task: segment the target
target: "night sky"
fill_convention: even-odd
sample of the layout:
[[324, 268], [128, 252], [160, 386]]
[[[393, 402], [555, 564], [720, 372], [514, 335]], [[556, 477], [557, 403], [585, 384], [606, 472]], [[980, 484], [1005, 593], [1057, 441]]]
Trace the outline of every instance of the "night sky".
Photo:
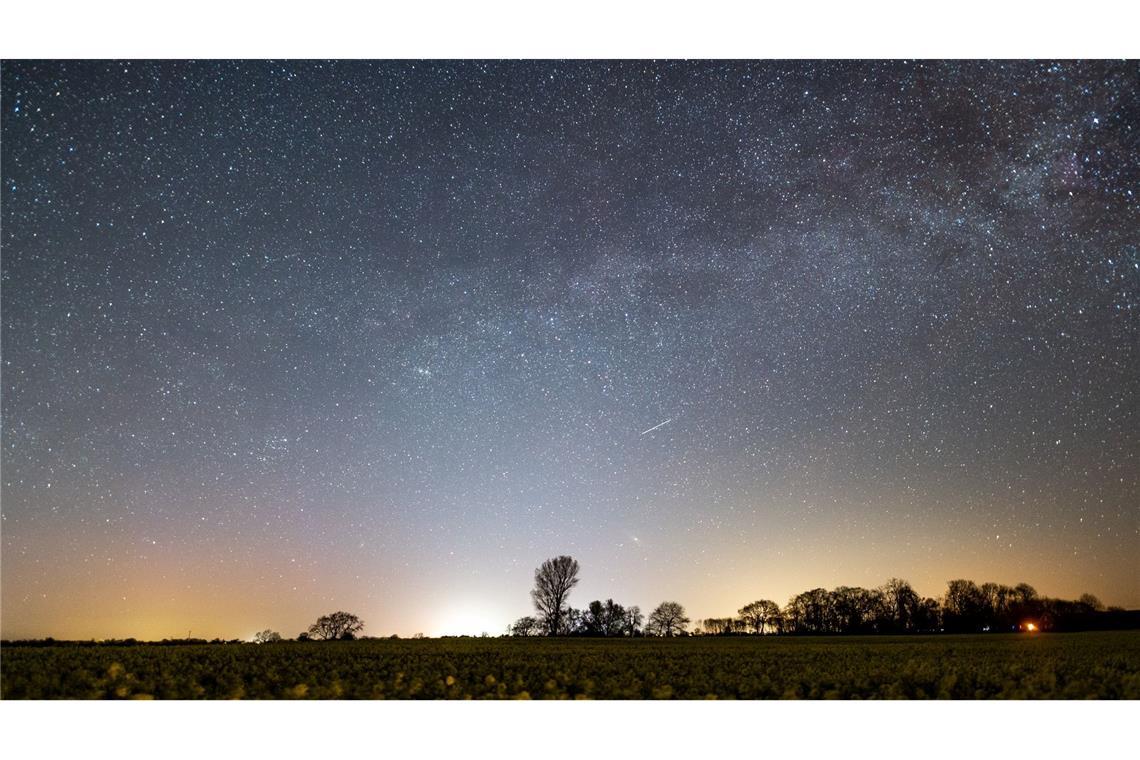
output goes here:
[[2, 632], [5, 637], [246, 637], [267, 626], [293, 637], [321, 614], [344, 608], [364, 618], [366, 635], [500, 632], [530, 608], [533, 569], [547, 557], [571, 553], [583, 567], [571, 604], [607, 597], [648, 610], [665, 599], [680, 601], [695, 620], [818, 586], [877, 585], [896, 575], [935, 597], [951, 578], [1030, 584], [1051, 597], [1092, 592], [1109, 604], [1140, 606], [1140, 198], [1140, 76], [1135, 62], [642, 62], [6, 63], [2, 72]]

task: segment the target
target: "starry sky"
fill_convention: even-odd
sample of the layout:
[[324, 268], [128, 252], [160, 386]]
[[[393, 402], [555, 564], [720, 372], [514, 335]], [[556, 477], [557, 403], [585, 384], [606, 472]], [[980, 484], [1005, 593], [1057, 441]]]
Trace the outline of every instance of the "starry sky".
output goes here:
[[756, 598], [786, 599], [813, 586], [877, 585], [896, 575], [933, 597], [953, 578], [1032, 583], [1042, 594], [1072, 598], [1087, 590], [1110, 604], [1140, 606], [1140, 445], [1136, 400], [1140, 385], [1140, 76], [1135, 62], [523, 62], [4, 62], [2, 69], [2, 632], [5, 637], [245, 637], [268, 626], [293, 637], [321, 614], [344, 608], [363, 617], [368, 635], [499, 632], [530, 609], [533, 569], [546, 557], [571, 553], [583, 567], [571, 604], [607, 597], [648, 610], [666, 598], [683, 603], [692, 618], [727, 615]]

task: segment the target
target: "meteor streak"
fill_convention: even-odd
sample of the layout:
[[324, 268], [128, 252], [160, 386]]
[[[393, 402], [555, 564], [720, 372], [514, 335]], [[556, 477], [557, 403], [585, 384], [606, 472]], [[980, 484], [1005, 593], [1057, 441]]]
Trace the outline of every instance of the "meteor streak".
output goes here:
[[640, 433], [639, 437], [651, 432], [671, 422], [673, 420], [670, 418]]

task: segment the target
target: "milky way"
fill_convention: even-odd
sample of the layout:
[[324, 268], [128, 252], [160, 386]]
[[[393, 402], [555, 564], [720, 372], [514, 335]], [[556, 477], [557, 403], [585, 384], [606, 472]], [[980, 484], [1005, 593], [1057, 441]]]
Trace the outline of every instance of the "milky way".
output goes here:
[[645, 608], [676, 598], [697, 618], [817, 586], [876, 585], [895, 575], [936, 596], [950, 578], [1032, 583], [1045, 595], [1095, 593], [1110, 604], [1140, 605], [1140, 439], [1136, 422], [1140, 320], [1140, 77], [1134, 62], [117, 63], [4, 62], [2, 79], [3, 635], [245, 636], [269, 625], [290, 636], [333, 608], [360, 613], [370, 634], [499, 631], [528, 609], [532, 571], [544, 558], [568, 552], [583, 566], [572, 604], [608, 597]]

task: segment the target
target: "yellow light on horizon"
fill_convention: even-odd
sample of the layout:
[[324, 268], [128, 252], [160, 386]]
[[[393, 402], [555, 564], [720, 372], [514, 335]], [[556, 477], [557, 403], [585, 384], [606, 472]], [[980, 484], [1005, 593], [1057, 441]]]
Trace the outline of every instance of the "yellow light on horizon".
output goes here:
[[445, 609], [432, 633], [435, 636], [458, 635], [478, 636], [482, 634], [498, 635], [505, 627], [500, 618], [496, 616], [495, 611], [482, 609], [475, 603], [462, 603]]
[[1029, 632], [1034, 632], [1037, 630], [1037, 626], [1033, 623], [1027, 623], [1026, 626], [1026, 630]]

